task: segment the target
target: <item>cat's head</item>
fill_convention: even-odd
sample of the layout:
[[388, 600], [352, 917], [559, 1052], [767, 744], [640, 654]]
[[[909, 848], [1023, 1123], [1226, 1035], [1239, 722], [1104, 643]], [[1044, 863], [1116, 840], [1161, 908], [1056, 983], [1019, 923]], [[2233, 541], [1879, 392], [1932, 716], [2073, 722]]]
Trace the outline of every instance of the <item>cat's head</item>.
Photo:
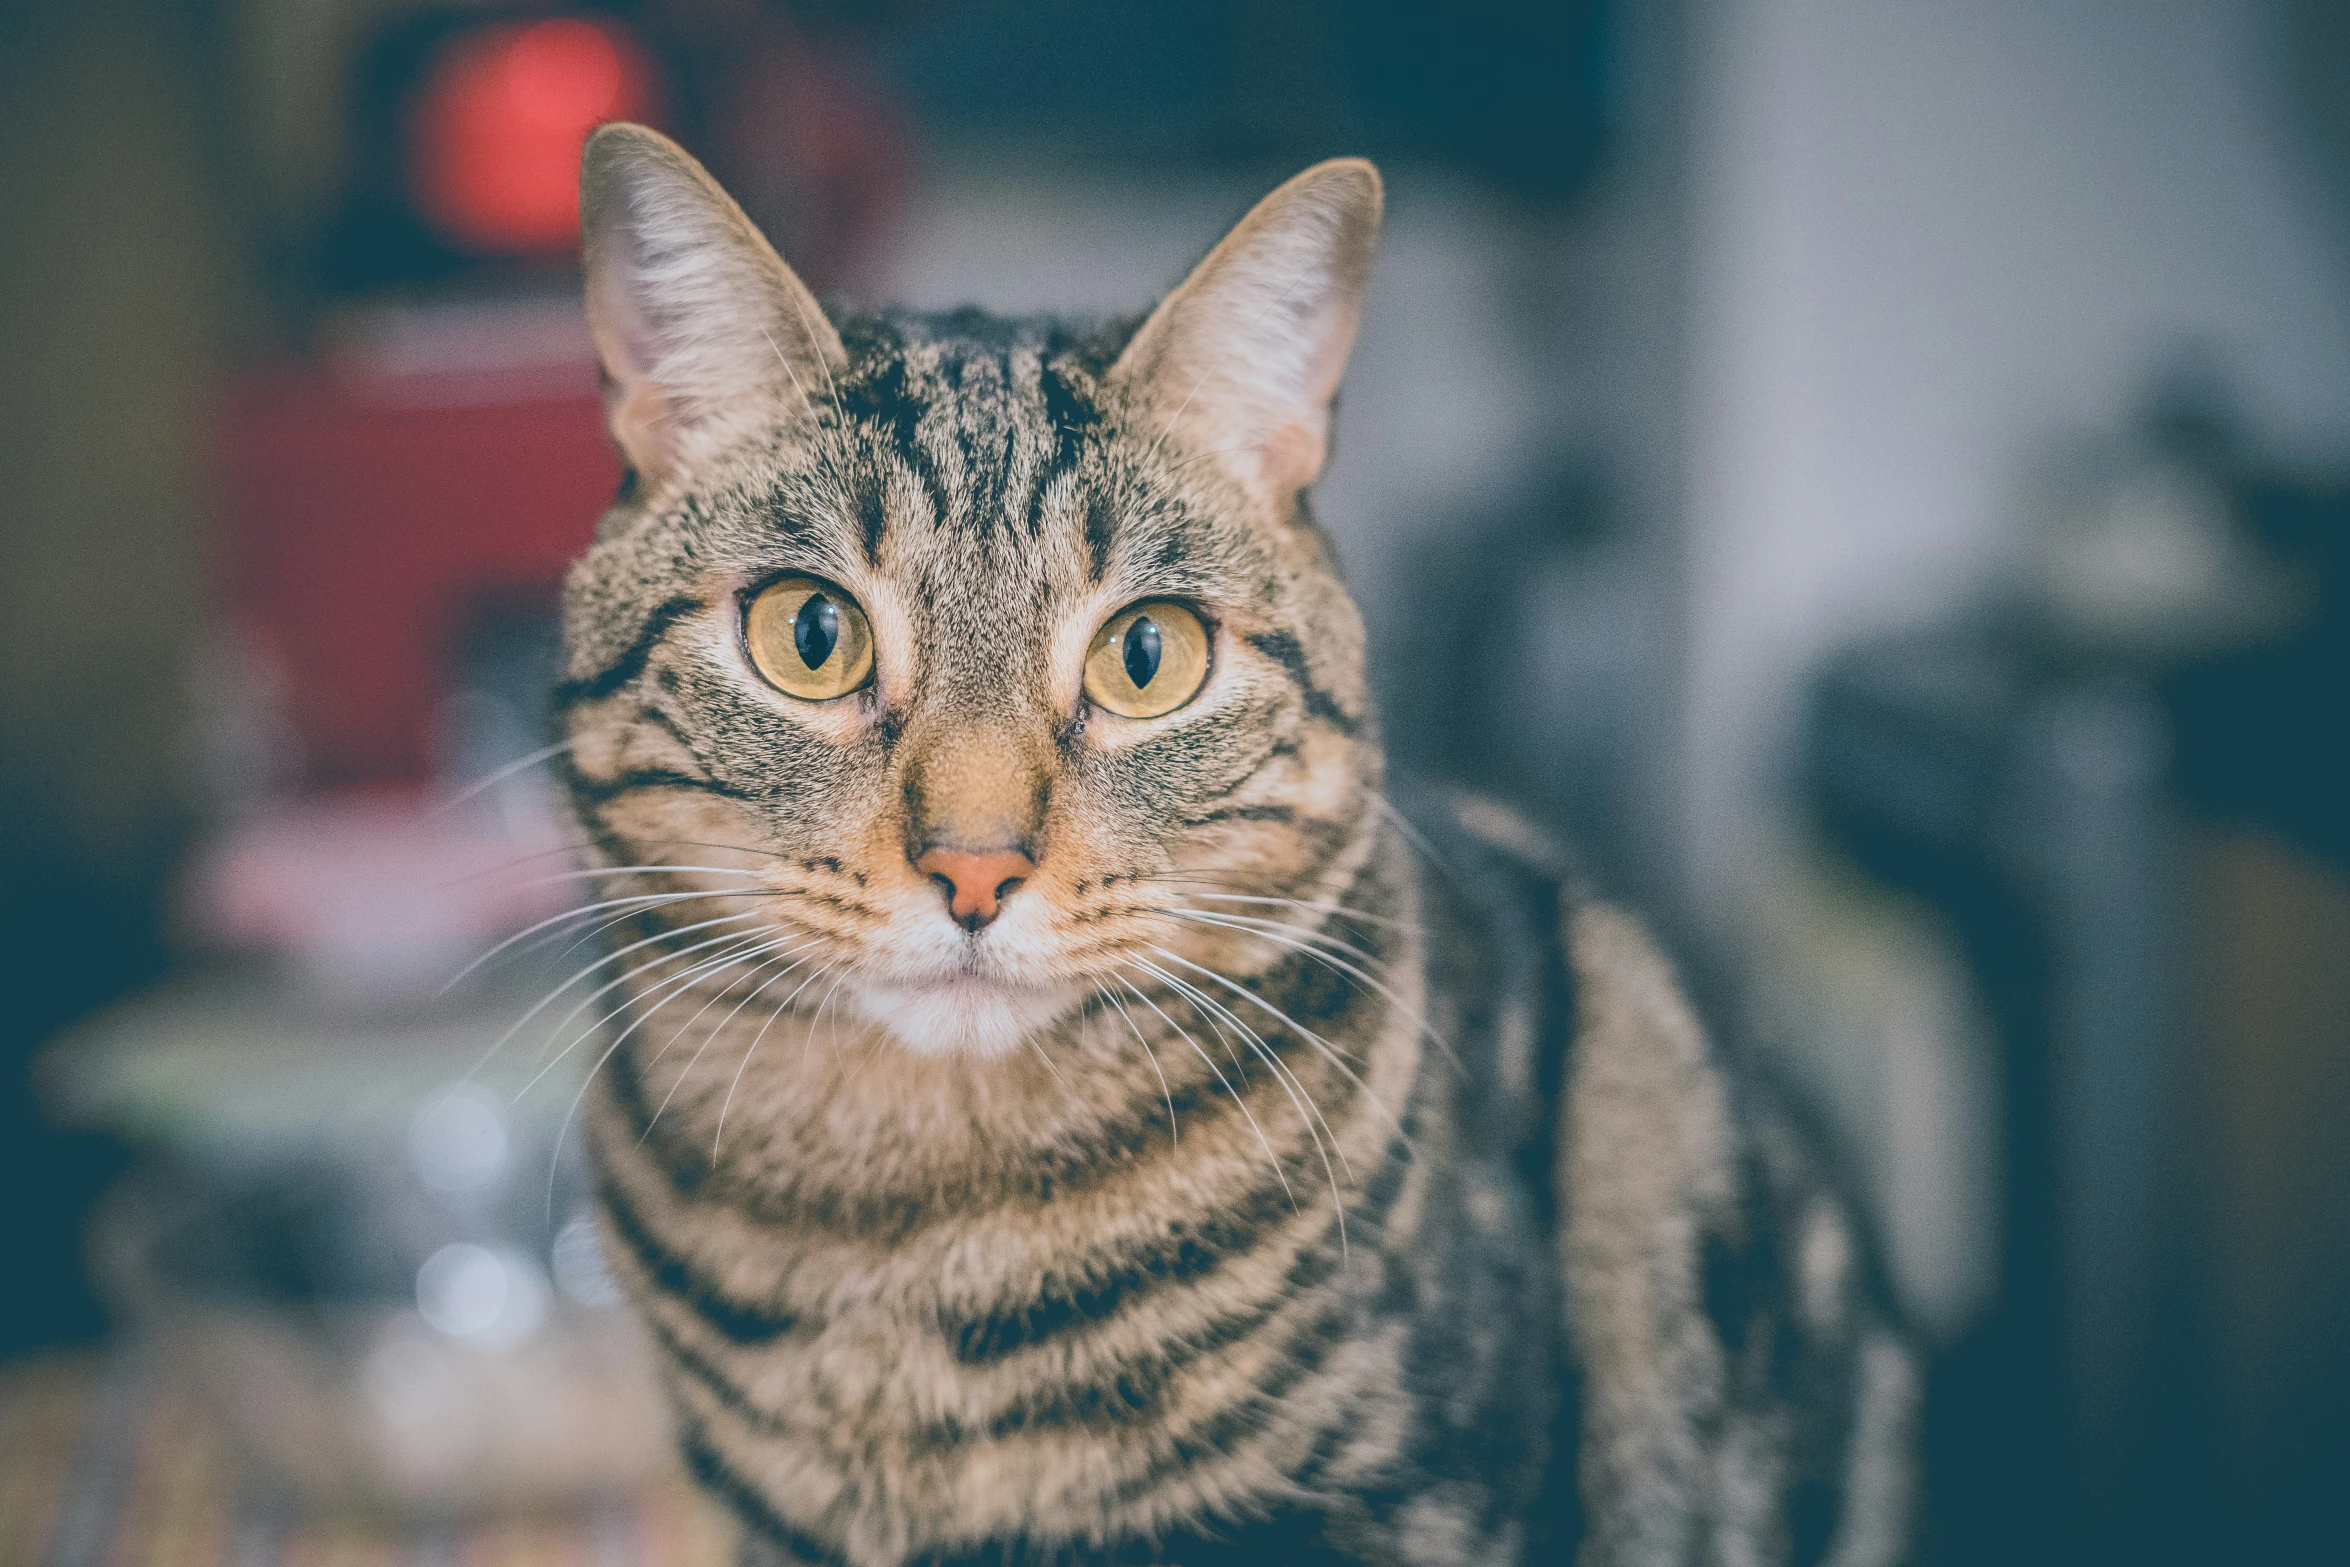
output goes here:
[[1246, 922], [1335, 896], [1370, 849], [1381, 777], [1357, 617], [1302, 499], [1326, 458], [1331, 404], [1354, 337], [1382, 202], [1377, 172], [1360, 160], [1317, 165], [1268, 196], [1139, 327], [1090, 332], [976, 315], [830, 320], [735, 205], [681, 149], [641, 127], [608, 126], [589, 141], [582, 175], [588, 294], [612, 433], [632, 476], [568, 584], [563, 709], [574, 799], [602, 857], [615, 865], [686, 866], [613, 885], [708, 962], [724, 958], [886, 1025], [914, 1050], [997, 1053], [1100, 992], [1186, 962], [1236, 964]]

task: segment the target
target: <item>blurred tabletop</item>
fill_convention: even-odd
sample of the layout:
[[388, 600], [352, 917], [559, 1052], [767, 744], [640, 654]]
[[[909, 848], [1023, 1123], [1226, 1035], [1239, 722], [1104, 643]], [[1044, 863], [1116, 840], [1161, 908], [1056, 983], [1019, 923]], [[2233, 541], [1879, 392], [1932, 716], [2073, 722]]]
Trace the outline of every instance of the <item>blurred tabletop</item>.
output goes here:
[[0, 1366], [0, 1567], [381, 1567], [720, 1567], [731, 1559], [727, 1529], [681, 1478], [576, 1516], [477, 1521], [406, 1530], [379, 1522], [302, 1517], [240, 1494], [232, 1458], [192, 1401], [139, 1356], [46, 1358]]

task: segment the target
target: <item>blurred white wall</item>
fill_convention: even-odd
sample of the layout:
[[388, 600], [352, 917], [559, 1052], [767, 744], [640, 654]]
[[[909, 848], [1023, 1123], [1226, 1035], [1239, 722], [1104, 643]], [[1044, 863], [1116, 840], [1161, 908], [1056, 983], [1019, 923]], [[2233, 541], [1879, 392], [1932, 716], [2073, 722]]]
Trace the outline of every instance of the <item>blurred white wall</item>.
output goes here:
[[2253, 437], [2291, 454], [2350, 439], [2350, 282], [2322, 195], [2289, 140], [2280, 103], [2283, 41], [2268, 0], [1697, 0], [1687, 14], [1689, 311], [1685, 327], [1685, 692], [1675, 745], [1684, 877], [1695, 907], [1734, 933], [1762, 913], [1802, 678], [1817, 654], [1855, 631], [1937, 614], [1986, 588], [2015, 554], [2028, 476], [2056, 440], [2126, 421], [2151, 376], [2182, 344], [2198, 344], [2238, 394]]

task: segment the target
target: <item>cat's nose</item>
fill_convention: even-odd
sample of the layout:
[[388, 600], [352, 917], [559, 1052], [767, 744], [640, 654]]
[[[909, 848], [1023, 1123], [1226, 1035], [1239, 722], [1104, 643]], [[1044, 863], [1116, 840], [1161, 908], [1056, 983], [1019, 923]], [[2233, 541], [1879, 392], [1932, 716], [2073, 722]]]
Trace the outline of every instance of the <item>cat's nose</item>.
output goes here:
[[948, 898], [950, 915], [967, 930], [976, 931], [995, 920], [1003, 900], [1019, 882], [1034, 874], [1037, 867], [1027, 855], [1016, 850], [970, 851], [934, 845], [914, 860], [915, 869], [940, 884]]

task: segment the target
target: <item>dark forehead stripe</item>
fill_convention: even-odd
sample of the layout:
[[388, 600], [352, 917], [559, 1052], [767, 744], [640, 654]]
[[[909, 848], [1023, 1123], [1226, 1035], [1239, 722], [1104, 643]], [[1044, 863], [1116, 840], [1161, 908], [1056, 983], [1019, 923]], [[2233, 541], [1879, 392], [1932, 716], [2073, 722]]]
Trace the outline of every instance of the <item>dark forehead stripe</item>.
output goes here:
[[[836, 412], [845, 425], [870, 430], [881, 452], [902, 462], [922, 486], [937, 522], [985, 535], [1020, 527], [1031, 542], [1042, 535], [1044, 502], [1056, 482], [1076, 469], [1104, 417], [1091, 387], [1131, 327], [1123, 324], [1100, 330], [1047, 320], [1000, 320], [972, 310], [938, 316], [896, 315], [855, 319], [841, 328], [851, 363], [840, 384]], [[881, 485], [861, 486], [857, 504], [868, 557], [877, 559], [888, 524]], [[1107, 555], [1112, 510], [1095, 506], [1086, 513], [1088, 547], [1098, 570]]]
[[1107, 571], [1112, 545], [1117, 534], [1118, 512], [1107, 496], [1098, 493], [1088, 497], [1085, 508], [1084, 531], [1087, 548], [1090, 580], [1099, 583]]
[[[885, 452], [904, 462], [923, 489], [937, 517], [949, 515], [949, 497], [936, 467], [917, 440], [917, 430], [928, 404], [926, 390], [910, 374], [904, 341], [885, 325], [875, 322], [869, 330], [849, 338], [852, 366], [838, 392], [838, 412], [844, 422], [873, 430]], [[877, 563], [887, 527], [886, 476], [870, 473], [858, 487], [858, 505], [868, 559]]]
[[1041, 403], [1022, 394], [1017, 353], [956, 343], [940, 345], [937, 372], [942, 390], [920, 432], [934, 439], [933, 458], [960, 479], [958, 522], [975, 534], [988, 537], [998, 532], [1010, 513], [1011, 489], [1021, 468], [1018, 447], [1022, 433], [1040, 437]]
[[[1065, 361], [1046, 360], [1040, 367], [1039, 384], [1050, 447], [1033, 483], [1027, 530], [1032, 539], [1042, 537], [1044, 500], [1053, 484], [1076, 468], [1086, 444], [1102, 420], [1098, 405], [1081, 393], [1071, 378], [1071, 368]], [[1099, 534], [1109, 513], [1101, 497], [1095, 496], [1086, 506], [1085, 523], [1092, 577], [1099, 580], [1108, 548], [1106, 534]]]

